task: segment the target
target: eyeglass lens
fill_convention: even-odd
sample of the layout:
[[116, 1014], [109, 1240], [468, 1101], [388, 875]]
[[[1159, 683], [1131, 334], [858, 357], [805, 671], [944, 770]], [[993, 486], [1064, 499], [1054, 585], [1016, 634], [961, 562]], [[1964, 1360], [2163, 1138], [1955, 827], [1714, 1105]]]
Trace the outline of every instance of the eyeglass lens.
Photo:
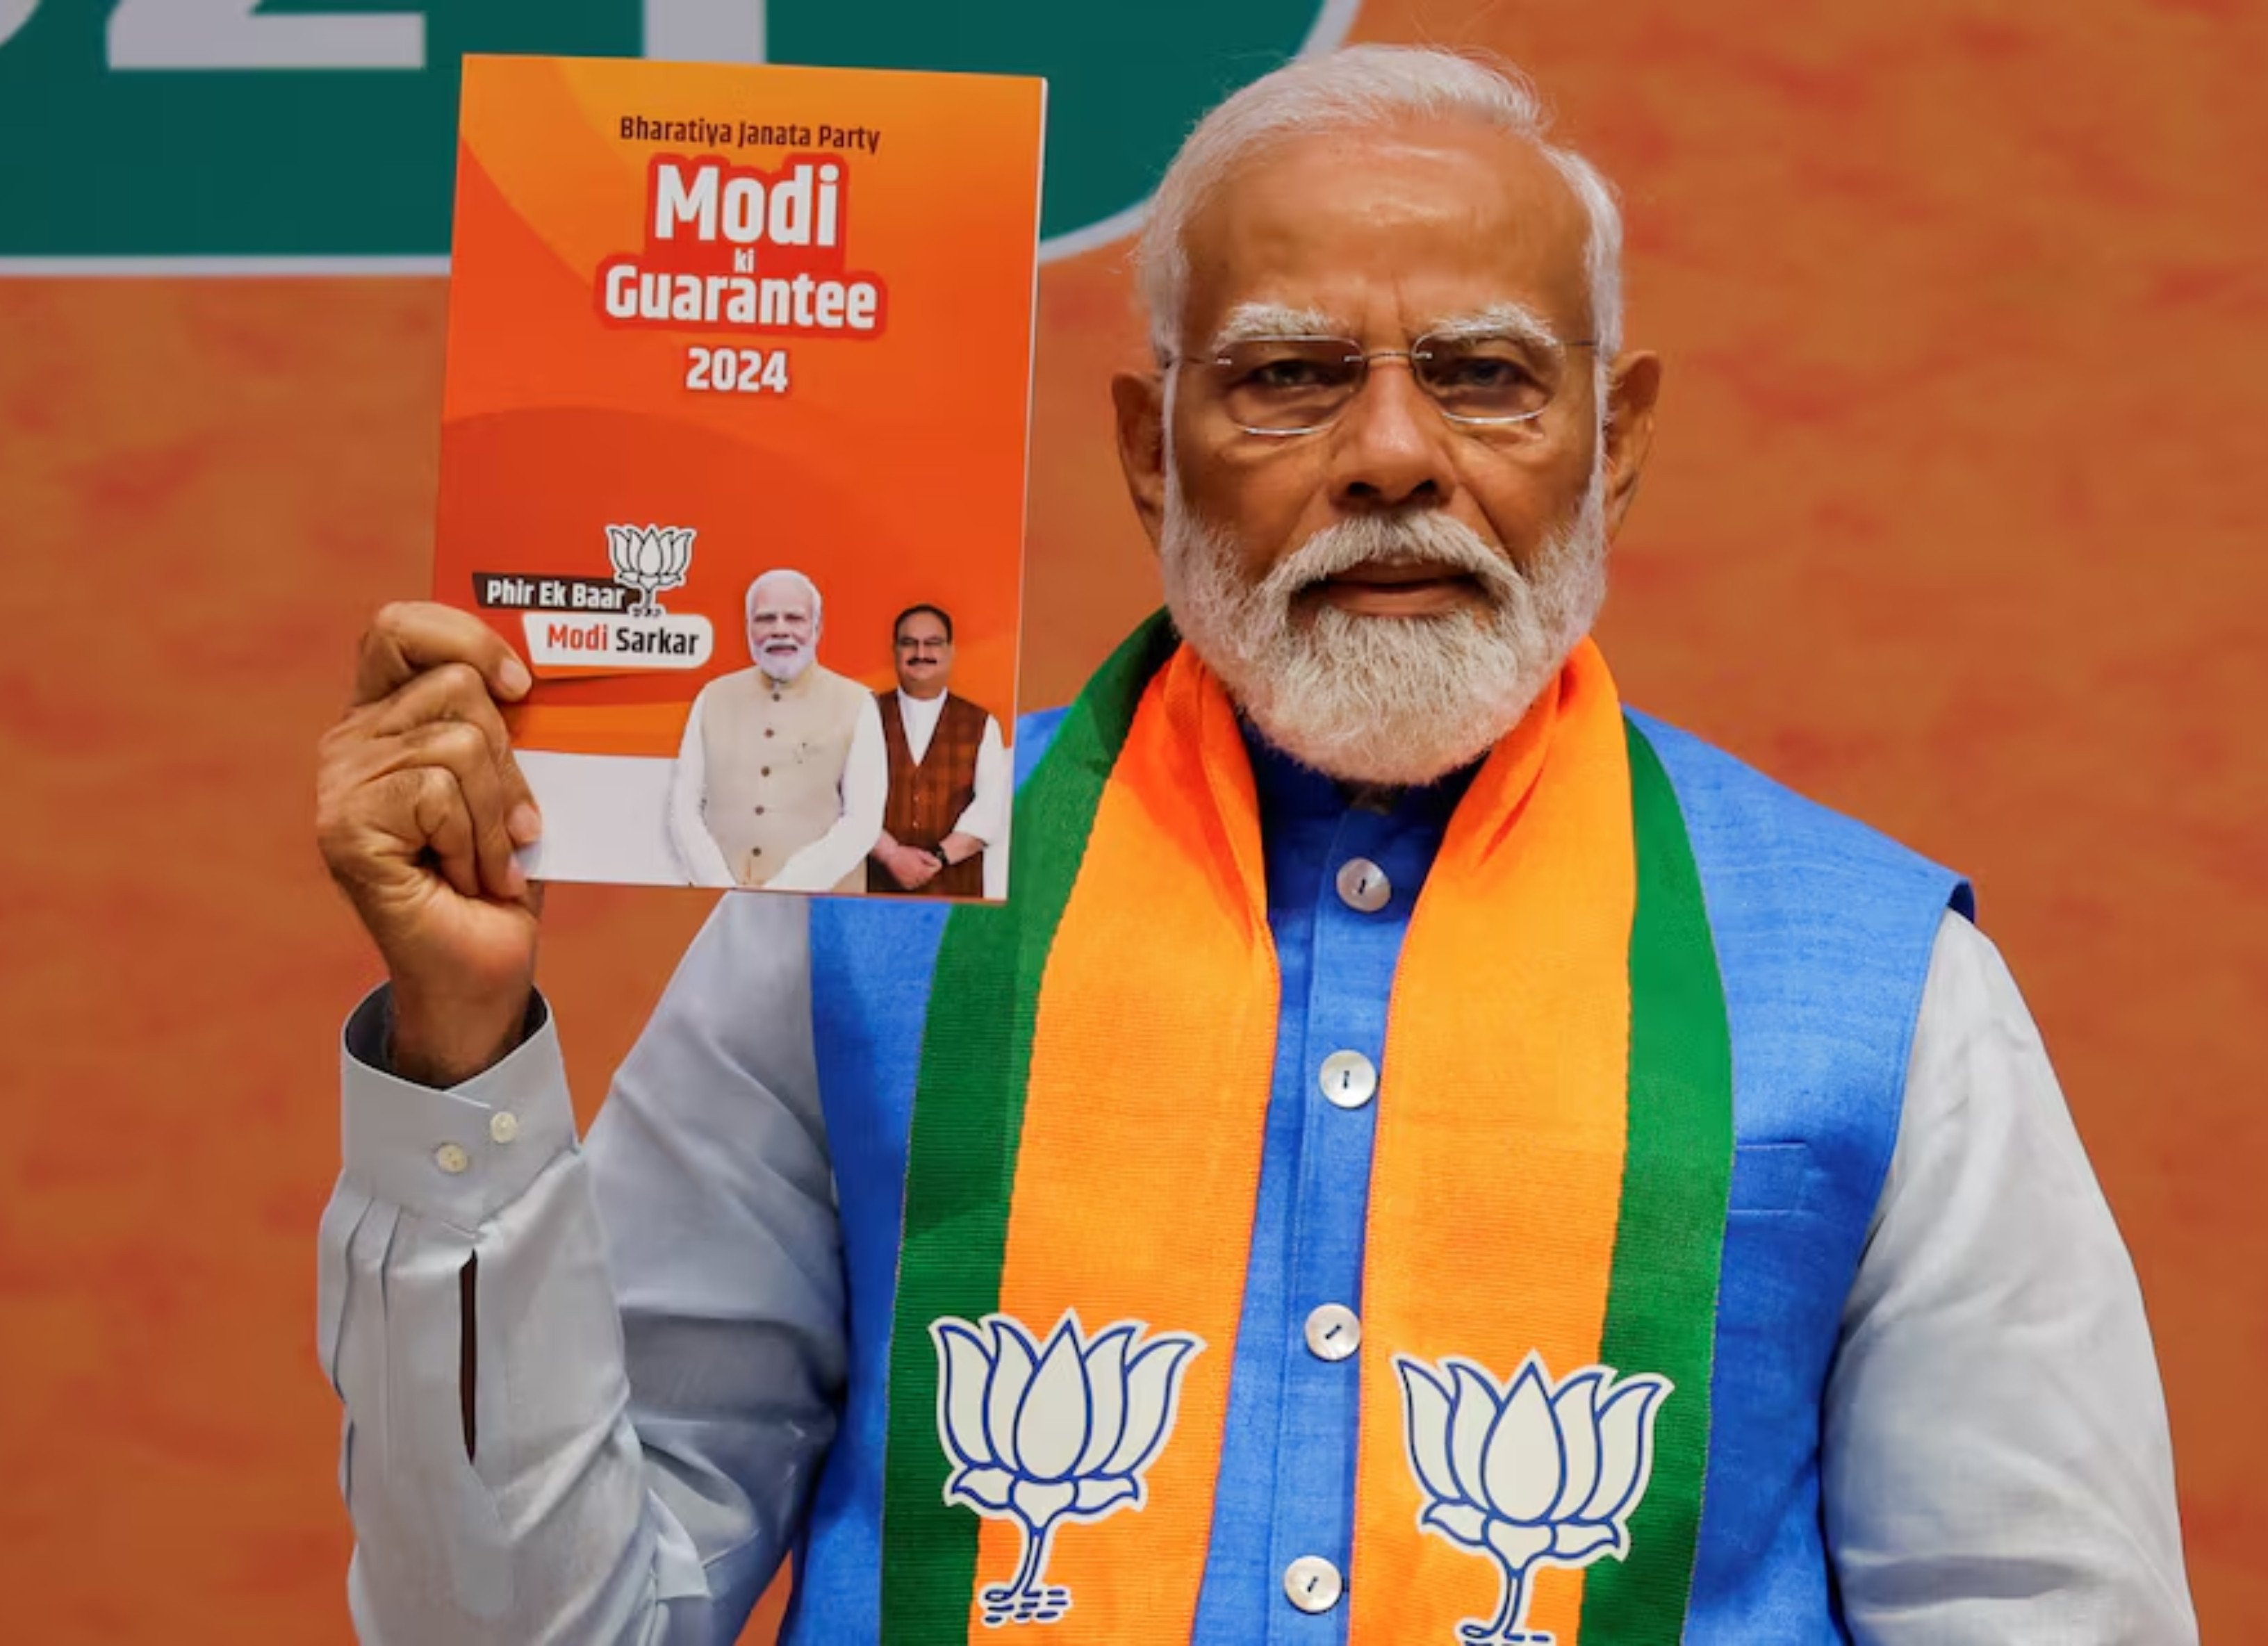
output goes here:
[[[1362, 389], [1371, 364], [1359, 343], [1345, 339], [1288, 337], [1244, 340], [1225, 348], [1216, 361], [1226, 413], [1240, 426], [1257, 430], [1291, 432], [1319, 427], [1331, 421]], [[1425, 336], [1413, 344], [1407, 356], [1418, 386], [1452, 418], [1469, 422], [1511, 423], [1533, 419], [1549, 405], [1564, 373], [1564, 355], [1548, 342], [1513, 335]]]

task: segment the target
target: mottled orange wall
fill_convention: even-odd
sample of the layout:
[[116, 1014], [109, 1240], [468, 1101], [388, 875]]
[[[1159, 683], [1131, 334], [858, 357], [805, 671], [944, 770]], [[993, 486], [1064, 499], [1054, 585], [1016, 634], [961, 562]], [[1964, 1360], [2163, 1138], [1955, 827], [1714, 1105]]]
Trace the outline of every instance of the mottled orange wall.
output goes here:
[[[2268, 843], [2268, 649], [2253, 489], [2268, 421], [2268, 9], [2232, 0], [1584, 5], [1372, 1], [1361, 35], [1491, 41], [1528, 62], [1629, 197], [1632, 334], [1670, 361], [1660, 443], [1619, 566], [1607, 638], [1629, 694], [1969, 871], [2035, 1005], [2146, 1284], [2172, 1406], [2195, 1590], [2209, 1641], [2268, 1640], [2268, 1434], [2255, 1392], [2268, 1367], [2268, 1231], [2256, 1181], [2268, 1129], [2257, 1089], [2268, 954], [2257, 857]], [[313, 1227], [335, 1160], [334, 1030], [372, 967], [307, 843], [309, 745], [340, 702], [352, 634], [379, 599], [423, 589], [438, 400], [442, 294], [437, 283], [0, 283], [0, 555], [11, 592], [0, 696], [0, 1576], [11, 1638], [63, 1642], [342, 1641], [346, 1530], [332, 1485], [335, 1408], [313, 1358]], [[1115, 252], [1046, 275], [1033, 498], [1031, 701], [1059, 698], [1152, 594], [1148, 562], [1117, 495], [1101, 376], [1139, 351]], [[551, 900], [545, 965], [585, 1115], [705, 906], [700, 895], [563, 887]]]

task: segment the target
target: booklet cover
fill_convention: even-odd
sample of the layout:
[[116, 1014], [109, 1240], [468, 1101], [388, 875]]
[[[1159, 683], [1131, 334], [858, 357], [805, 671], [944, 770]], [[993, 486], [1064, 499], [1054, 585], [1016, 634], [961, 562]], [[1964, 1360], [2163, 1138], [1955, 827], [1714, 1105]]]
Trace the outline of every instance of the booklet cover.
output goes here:
[[436, 551], [436, 599], [477, 613], [527, 659], [537, 685], [506, 717], [546, 824], [526, 865], [540, 878], [968, 898], [1005, 895], [1044, 83], [1019, 77], [566, 58], [469, 56], [464, 62]]

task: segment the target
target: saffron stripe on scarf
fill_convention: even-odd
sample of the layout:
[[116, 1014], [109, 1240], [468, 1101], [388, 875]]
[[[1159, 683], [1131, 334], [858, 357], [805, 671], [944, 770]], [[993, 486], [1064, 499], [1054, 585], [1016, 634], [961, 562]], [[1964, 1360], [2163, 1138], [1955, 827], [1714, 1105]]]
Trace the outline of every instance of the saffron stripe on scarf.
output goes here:
[[1583, 1641], [1636, 1646], [1677, 1642], [1688, 1608], [1709, 1444], [1715, 1315], [1734, 1147], [1731, 1050], [1727, 1008], [1698, 875], [1678, 801], [1658, 757], [1638, 728], [1625, 721], [1636, 852], [1637, 898], [1629, 960], [1631, 1012], [1626, 1167], [1601, 1361], [1622, 1372], [1660, 1372], [1676, 1388], [1657, 1413], [1650, 1485], [1629, 1522], [1630, 1550], [1622, 1561], [1603, 1561], [1588, 1569], [1581, 1615]]
[[[1493, 750], [1461, 804], [1414, 909], [1394, 985], [1381, 1084], [1366, 1231], [1355, 1552], [1348, 1588], [1355, 1640], [1455, 1642], [1461, 1621], [1488, 1616], [1500, 1587], [1491, 1561], [1419, 1526], [1425, 1503], [1408, 1451], [1397, 1354], [1435, 1365], [1458, 1356], [1509, 1380], [1534, 1351], [1556, 1379], [1597, 1362], [1609, 1301], [1624, 1168], [1629, 1046], [1628, 944], [1635, 900], [1631, 806], [1619, 701], [1603, 661], [1587, 640], [1515, 731]], [[1533, 1593], [1528, 1627], [1571, 1644], [1580, 1624], [1581, 1573], [1547, 1570]]]
[[[1051, 1546], [1047, 1578], [1076, 1597], [1069, 1612], [1045, 1632], [1065, 1646], [1189, 1639], [1204, 1569], [1257, 1193], [1275, 1047], [1279, 984], [1267, 912], [1256, 792], [1234, 709], [1212, 673], [1184, 649], [1154, 679], [1094, 816], [1087, 859], [1060, 923], [1042, 984], [999, 1308], [1043, 1334], [1073, 1306], [1090, 1336], [1121, 1320], [1201, 1340], [1183, 1372], [1171, 1437], [1145, 1473], [1144, 1505], [1066, 1532]], [[1021, 1537], [1012, 1524], [994, 1520], [981, 1535], [980, 1579], [996, 1582], [1014, 1571]]]
[[1042, 971], [1086, 850], [1089, 827], [1148, 680], [1177, 641], [1161, 615], [1138, 628], [1088, 683], [1015, 802], [1016, 892], [1006, 907], [961, 906], [949, 915], [932, 978], [909, 1139], [903, 1227], [891, 1345], [884, 1490], [880, 1640], [887, 1646], [921, 1646], [955, 1635], [970, 1606], [978, 1543], [977, 1517], [942, 1497], [950, 1470], [938, 1435], [939, 1365], [929, 1323], [947, 1315], [976, 1321], [997, 1308]]

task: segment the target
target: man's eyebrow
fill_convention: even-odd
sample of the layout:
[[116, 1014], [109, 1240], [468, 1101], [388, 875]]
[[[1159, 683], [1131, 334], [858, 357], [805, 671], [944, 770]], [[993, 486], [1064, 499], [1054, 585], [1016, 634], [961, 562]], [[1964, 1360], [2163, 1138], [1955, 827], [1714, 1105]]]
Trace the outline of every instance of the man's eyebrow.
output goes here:
[[1549, 343], [1560, 341], [1550, 324], [1535, 310], [1519, 302], [1506, 301], [1462, 314], [1435, 318], [1425, 327], [1425, 334], [1454, 338], [1484, 336], [1510, 337], [1534, 343]]
[[[1211, 340], [1207, 353], [1216, 355], [1239, 342], [1263, 338], [1296, 336], [1351, 336], [1353, 328], [1323, 311], [1269, 303], [1247, 303], [1232, 309]], [[1535, 309], [1516, 301], [1504, 301], [1462, 313], [1433, 318], [1421, 327], [1422, 334], [1453, 337], [1506, 336], [1542, 344], [1558, 341], [1555, 329]]]
[[1349, 328], [1321, 310], [1267, 303], [1246, 303], [1233, 308], [1215, 333], [1208, 347], [1208, 354], [1215, 355], [1237, 343], [1259, 338], [1297, 336], [1344, 336]]

